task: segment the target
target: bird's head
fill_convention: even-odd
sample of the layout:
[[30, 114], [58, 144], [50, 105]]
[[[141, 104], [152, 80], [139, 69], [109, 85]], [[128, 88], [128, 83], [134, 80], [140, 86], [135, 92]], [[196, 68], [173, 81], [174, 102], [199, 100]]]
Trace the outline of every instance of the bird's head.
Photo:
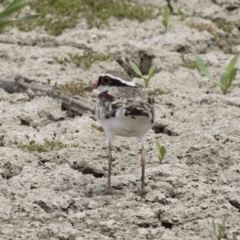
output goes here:
[[103, 91], [107, 91], [112, 87], [137, 87], [137, 85], [133, 82], [131, 82], [131, 80], [129, 76], [125, 73], [120, 71], [116, 71], [112, 70], [113, 71], [108, 70], [108, 71], [103, 72], [99, 77], [97, 81], [91, 84], [85, 88], [86, 90], [99, 89], [102, 93]]

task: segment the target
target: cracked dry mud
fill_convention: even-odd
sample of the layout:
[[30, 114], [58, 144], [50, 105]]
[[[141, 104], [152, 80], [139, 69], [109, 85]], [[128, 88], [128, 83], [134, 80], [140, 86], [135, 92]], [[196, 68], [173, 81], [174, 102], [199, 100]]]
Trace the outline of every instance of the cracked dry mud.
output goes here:
[[[96, 123], [89, 112], [71, 119], [65, 111], [61, 110], [61, 103], [47, 97], [36, 97], [32, 100], [24, 93], [9, 94], [0, 88], [0, 239], [120, 239], [205, 240], [215, 239], [211, 224], [213, 218], [219, 225], [225, 214], [229, 214], [225, 239], [240, 240], [240, 86], [230, 89], [229, 93], [225, 95], [197, 71], [184, 67], [181, 56], [182, 52], [187, 59], [193, 59], [196, 53], [213, 64], [210, 68], [210, 72], [217, 76], [221, 73], [233, 55], [224, 53], [223, 49], [230, 49], [235, 52], [240, 51], [240, 1], [220, 0], [212, 1], [208, 0], [194, 1], [179, 0], [178, 4], [190, 15], [182, 22], [178, 16], [171, 16], [171, 28], [166, 34], [161, 24], [161, 13], [156, 18], [142, 22], [111, 18], [109, 24], [98, 29], [88, 29], [85, 20], [79, 20], [79, 24], [73, 29], [68, 29], [59, 37], [48, 36], [41, 28], [28, 33], [13, 29], [9, 32], [0, 36], [0, 79], [9, 79], [19, 75], [45, 83], [51, 80], [51, 85], [66, 83], [77, 77], [87, 83], [96, 80], [103, 69], [130, 69], [127, 62], [130, 58], [146, 69], [153, 63], [157, 63], [158, 68], [147, 90], [158, 88], [171, 92], [155, 97], [155, 106], [157, 118], [156, 126], [147, 135], [147, 154], [146, 181], [148, 193], [143, 199], [134, 193], [140, 184], [140, 146], [136, 139], [115, 138], [113, 150], [114, 157], [112, 178], [113, 188], [123, 191], [122, 195], [105, 196], [97, 194], [107, 185], [107, 145], [104, 133], [93, 127]], [[115, 57], [106, 61], [95, 62], [88, 70], [84, 66], [76, 67], [70, 63], [61, 65], [54, 60], [56, 56], [64, 58], [68, 53], [83, 53], [87, 48], [99, 53], [109, 54]], [[65, 144], [79, 144], [79, 148], [65, 148], [42, 153], [32, 152], [17, 148], [18, 144], [43, 143], [45, 139], [61, 142]], [[167, 147], [167, 154], [161, 166], [157, 157], [153, 142], [156, 138]], [[188, 27], [190, 22], [212, 24], [218, 35], [218, 39], [209, 32]], [[220, 19], [236, 24], [229, 34], [218, 28], [214, 22]], [[96, 98], [97, 92], [84, 94], [91, 102]], [[147, 1], [147, 2], [164, 5], [165, 1]], [[234, 83], [240, 84], [240, 73]], [[135, 82], [142, 83], [140, 79], [134, 78]], [[236, 66], [240, 71], [240, 60]], [[145, 1], [138, 0], [143, 5]]]

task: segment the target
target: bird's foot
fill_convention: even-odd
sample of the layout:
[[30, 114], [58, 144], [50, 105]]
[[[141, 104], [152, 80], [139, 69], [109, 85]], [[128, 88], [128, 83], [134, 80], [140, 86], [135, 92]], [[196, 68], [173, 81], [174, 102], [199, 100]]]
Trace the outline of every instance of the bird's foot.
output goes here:
[[110, 188], [106, 188], [101, 194], [102, 195], [113, 195], [115, 191]]
[[137, 193], [137, 195], [141, 196], [141, 197], [145, 196], [148, 192], [145, 188], [141, 188]]
[[102, 192], [99, 194], [104, 195], [123, 195], [123, 193], [119, 191], [115, 190], [114, 190], [111, 188], [107, 188]]

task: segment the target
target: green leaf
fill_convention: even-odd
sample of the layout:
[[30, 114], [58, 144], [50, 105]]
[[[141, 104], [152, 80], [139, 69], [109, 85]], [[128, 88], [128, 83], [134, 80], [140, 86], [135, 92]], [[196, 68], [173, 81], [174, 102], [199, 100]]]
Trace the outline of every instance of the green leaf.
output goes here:
[[223, 220], [222, 225], [225, 226], [226, 226], [227, 218], [228, 218], [228, 214], [225, 214]]
[[157, 152], [159, 156], [160, 158], [161, 156], [160, 150], [161, 146], [157, 140], [155, 140], [155, 145]]
[[14, 13], [17, 12], [29, 3], [24, 0], [15, 0], [7, 6], [0, 14], [0, 33], [1, 33], [6, 30], [8, 26], [15, 22], [25, 21], [32, 20], [37, 18], [42, 15], [41, 14], [31, 15], [26, 16], [21, 18], [8, 21], [2, 21], [5, 19], [9, 17]]
[[165, 28], [166, 31], [168, 29], [168, 25], [170, 16], [170, 10], [168, 6], [166, 5], [165, 5], [162, 10], [162, 15], [163, 19], [162, 22]]
[[187, 15], [180, 9], [178, 11], [178, 15], [179, 15], [181, 20], [184, 20], [185, 19]]
[[224, 84], [223, 80], [224, 81], [225, 76], [225, 72], [223, 72], [220, 76], [220, 82], [222, 86]]
[[219, 238], [219, 240], [223, 238], [226, 230], [226, 223], [228, 216], [228, 214], [225, 214], [222, 222], [221, 226], [217, 228], [216, 224], [213, 218], [212, 221], [212, 225], [214, 233], [217, 238], [218, 240]]
[[226, 73], [224, 72], [220, 75], [220, 79], [221, 89], [224, 91], [226, 91], [227, 87], [227, 82], [225, 81], [225, 77]]
[[150, 79], [149, 78], [143, 77], [144, 81], [144, 86], [147, 87], [148, 87], [148, 86]]
[[224, 82], [228, 82], [229, 78], [230, 80], [230, 75], [231, 75], [234, 68], [239, 58], [240, 54], [239, 52], [236, 56], [235, 54], [235, 57], [231, 60], [226, 69], [226, 72], [224, 78]]
[[240, 54], [239, 52], [236, 56], [235, 54], [235, 57], [231, 60], [226, 69], [226, 72], [231, 72], [234, 68], [239, 58]]
[[166, 148], [163, 146], [161, 146], [160, 151], [162, 160], [164, 157], [166, 152]]
[[196, 55], [195, 58], [195, 60], [200, 71], [203, 75], [204, 75], [210, 80], [216, 84], [221, 87], [221, 84], [209, 73], [203, 60], [200, 56]]
[[166, 4], [163, 8], [163, 15], [162, 15], [164, 20], [167, 22], [169, 21], [170, 14], [170, 10], [168, 6]]
[[14, 21], [18, 22], [22, 21], [26, 21], [33, 20], [41, 16], [43, 16], [43, 14], [36, 14], [34, 15], [30, 15], [14, 20]]
[[161, 146], [159, 142], [157, 141], [159, 140], [155, 140], [155, 147], [157, 151], [159, 159], [160, 159], [160, 163], [161, 163], [164, 157], [166, 152], [166, 148], [163, 146]]
[[238, 69], [234, 68], [231, 73], [229, 77], [229, 86], [230, 86], [232, 82], [235, 78], [237, 74], [237, 70]]
[[129, 62], [131, 67], [136, 74], [142, 77], [143, 77], [143, 76], [140, 70], [136, 64], [133, 62], [131, 61]]
[[176, 1], [170, 0], [170, 5], [173, 9], [175, 13], [178, 13], [179, 10], [179, 6], [174, 2]]
[[147, 78], [144, 78], [145, 86], [145, 87], [149, 87], [148, 86], [151, 79], [155, 73], [155, 70], [156, 66], [154, 63], [154, 66], [153, 64], [149, 70]]
[[5, 10], [0, 13], [0, 21], [8, 17], [14, 13], [18, 11], [25, 6], [26, 6], [26, 4], [22, 4], [20, 5], [14, 6], [10, 8], [5, 9]]
[[5, 31], [8, 30], [9, 26], [10, 25], [11, 25], [13, 21], [3, 21], [5, 22], [1, 21], [0, 22], [0, 34]]
[[5, 31], [5, 27], [1, 27], [0, 25], [0, 34]]
[[151, 79], [155, 73], [156, 65], [155, 63], [154, 66], [153, 64], [149, 70], [148, 77], [150, 79]]
[[8, 25], [12, 23], [12, 21], [0, 21], [0, 29], [3, 28], [4, 28]]
[[186, 18], [186, 15], [180, 8], [176, 3], [174, 0], [170, 0], [170, 5], [173, 9], [173, 11], [179, 15], [182, 21], [183, 20]]
[[164, 20], [163, 19], [162, 23], [166, 31], [168, 28], [168, 23]]
[[9, 4], [5, 9], [5, 10], [11, 8], [22, 4], [26, 4], [26, 1], [24, 0], [15, 0]]
[[225, 230], [226, 230], [225, 226], [220, 226], [218, 230], [218, 237], [219, 239], [223, 238], [224, 234], [225, 234]]
[[226, 230], [226, 223], [228, 216], [228, 214], [225, 214], [221, 225], [218, 230], [218, 235], [221, 240], [222, 236], [223, 238]]
[[212, 220], [212, 225], [215, 236], [218, 236], [216, 226], [216, 224], [213, 218]]

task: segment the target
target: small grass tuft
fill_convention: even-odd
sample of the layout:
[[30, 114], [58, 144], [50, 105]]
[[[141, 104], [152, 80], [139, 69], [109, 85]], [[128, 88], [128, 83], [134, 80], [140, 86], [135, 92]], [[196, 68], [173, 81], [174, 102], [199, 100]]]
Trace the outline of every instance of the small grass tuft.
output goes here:
[[103, 127], [100, 126], [95, 124], [91, 124], [91, 127], [101, 132], [105, 132], [104, 131]]
[[54, 59], [57, 62], [61, 64], [70, 63], [74, 64], [77, 68], [78, 67], [82, 65], [87, 68], [89, 68], [94, 62], [99, 61], [105, 61], [110, 58], [110, 56], [102, 54], [91, 52], [84, 52], [84, 55], [74, 54], [69, 53], [68, 56], [61, 59], [61, 58], [55, 56]]
[[191, 28], [195, 28], [199, 30], [200, 32], [205, 31], [210, 32], [215, 38], [217, 34], [215, 29], [214, 28], [214, 24], [217, 28], [221, 29], [225, 32], [229, 33], [234, 29], [235, 25], [232, 23], [228, 23], [224, 20], [222, 19], [214, 22], [215, 23], [213, 24], [205, 23], [188, 22], [187, 25], [187, 26]]
[[131, 147], [128, 145], [123, 145], [122, 148], [129, 151], [131, 150]]
[[215, 21], [215, 23], [218, 28], [223, 30], [224, 32], [231, 33], [231, 32], [234, 28], [235, 27], [234, 24], [230, 23], [227, 23], [225, 20], [221, 19], [217, 21]]
[[205, 31], [209, 32], [210, 33], [214, 36], [216, 35], [216, 32], [215, 32], [213, 24], [200, 23], [194, 22], [187, 22], [186, 25], [191, 28], [194, 28], [200, 31], [200, 32]]
[[57, 84], [56, 82], [54, 86], [58, 94], [75, 95], [79, 95], [79, 94], [84, 92], [84, 88], [85, 88], [87, 84], [85, 83], [80, 79], [74, 79], [74, 80], [68, 83], [64, 84]]
[[27, 145], [28, 144], [20, 144], [17, 146], [18, 148], [26, 150], [30, 152], [35, 152], [35, 151], [40, 153], [44, 152], [48, 152], [48, 151], [60, 149], [65, 148], [69, 148], [73, 147], [75, 148], [79, 147], [79, 144], [70, 144], [72, 145], [65, 144], [61, 143], [63, 142], [57, 141], [52, 141], [45, 139], [44, 140], [44, 144], [39, 144], [34, 142]]

